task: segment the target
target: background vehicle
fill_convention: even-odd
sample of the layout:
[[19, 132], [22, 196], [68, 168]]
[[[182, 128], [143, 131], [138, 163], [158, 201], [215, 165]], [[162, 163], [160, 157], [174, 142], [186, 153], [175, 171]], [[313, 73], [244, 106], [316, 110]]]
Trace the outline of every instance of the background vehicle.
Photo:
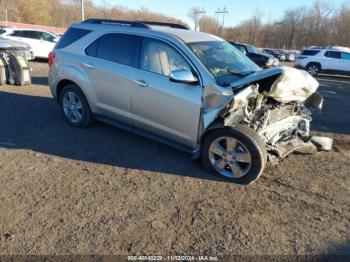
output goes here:
[[228, 178], [237, 183], [250, 183], [260, 176], [268, 159], [276, 162], [295, 150], [310, 145], [309, 127], [311, 112], [302, 103], [310, 96], [317, 97], [309, 103], [321, 107], [322, 98], [315, 92], [319, 83], [307, 73], [293, 68], [284, 68], [276, 67], [263, 70], [229, 43], [213, 35], [192, 31], [181, 25], [165, 23], [124, 21], [97, 19], [91, 19], [81, 23], [72, 25], [62, 37], [49, 57], [49, 83], [52, 94], [58, 101], [65, 119], [71, 125], [78, 127], [85, 127], [93, 123], [94, 118], [156, 140], [193, 154], [194, 159], [200, 157], [203, 165], [209, 172]]
[[275, 66], [274, 63], [275, 61], [269, 56], [261, 53], [256, 47], [252, 45], [234, 42], [230, 41], [230, 43], [243, 53], [245, 55], [258, 65], [263, 68], [268, 67]]
[[17, 41], [10, 40], [0, 39], [0, 52], [3, 51], [14, 51], [18, 54], [22, 55], [27, 61], [29, 60], [33, 60], [34, 58], [33, 52], [30, 47], [30, 46], [25, 43]]
[[279, 52], [285, 55], [286, 59], [286, 61], [290, 62], [294, 62], [295, 60], [295, 54], [292, 52], [291, 52], [284, 50], [279, 50]]
[[273, 66], [279, 66], [279, 64], [280, 64], [278, 59], [272, 55], [270, 54], [269, 54], [263, 50], [259, 49], [258, 48], [259, 53], [269, 56], [272, 60], [273, 62]]
[[26, 43], [31, 47], [34, 56], [38, 58], [48, 58], [49, 51], [52, 51], [55, 45], [59, 38], [56, 34], [47, 31], [30, 29], [10, 28], [3, 28], [0, 35], [1, 38], [6, 39], [14, 40]]
[[323, 72], [326, 73], [341, 74], [350, 75], [350, 49], [342, 47], [325, 47], [327, 48], [319, 47], [313, 47], [309, 48], [304, 48], [299, 55], [297, 55], [294, 67], [307, 70], [311, 75], [316, 75]]
[[265, 52], [275, 57], [280, 61], [284, 61], [286, 60], [286, 56], [277, 50], [267, 49], [263, 49]]

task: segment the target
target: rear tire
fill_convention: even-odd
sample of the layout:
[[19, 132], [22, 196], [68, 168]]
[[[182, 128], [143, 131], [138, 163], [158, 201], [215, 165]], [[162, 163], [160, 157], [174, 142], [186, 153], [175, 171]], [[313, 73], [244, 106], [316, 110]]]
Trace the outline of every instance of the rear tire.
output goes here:
[[317, 63], [309, 63], [306, 68], [306, 71], [312, 76], [317, 76], [319, 73], [321, 69], [321, 66]]
[[233, 127], [226, 127], [212, 131], [204, 138], [201, 149], [201, 161], [204, 168], [212, 174], [221, 176], [235, 183], [242, 184], [250, 184], [261, 175], [267, 161], [267, 154], [264, 142], [263, 141], [258, 134], [248, 127], [238, 125]]
[[79, 87], [75, 84], [69, 84], [63, 88], [59, 95], [59, 102], [62, 112], [67, 123], [73, 126], [78, 127], [87, 127], [91, 125], [94, 121], [89, 105], [85, 96]]

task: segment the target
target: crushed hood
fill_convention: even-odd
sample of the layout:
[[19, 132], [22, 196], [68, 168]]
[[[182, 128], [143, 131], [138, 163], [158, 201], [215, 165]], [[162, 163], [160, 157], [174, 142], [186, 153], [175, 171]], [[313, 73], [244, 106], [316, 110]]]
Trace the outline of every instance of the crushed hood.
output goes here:
[[283, 71], [282, 73], [275, 81], [272, 85], [270, 91], [268, 95], [273, 98], [278, 102], [285, 103], [293, 101], [302, 102], [312, 95], [318, 89], [319, 83], [309, 74], [305, 71], [296, 69], [291, 67], [282, 67]]
[[254, 92], [258, 91], [251, 87], [256, 86], [263, 87], [265, 95], [274, 98], [277, 102], [286, 103], [294, 101], [299, 102], [303, 102], [313, 94], [314, 94], [320, 84], [310, 75], [306, 71], [302, 71], [291, 67], [275, 67], [268, 69], [259, 71], [231, 83], [230, 88], [220, 86], [213, 84], [206, 86], [203, 91], [203, 114], [204, 128], [208, 127], [228, 104], [233, 101], [233, 107], [236, 108], [242, 107], [249, 102], [247, 98]]

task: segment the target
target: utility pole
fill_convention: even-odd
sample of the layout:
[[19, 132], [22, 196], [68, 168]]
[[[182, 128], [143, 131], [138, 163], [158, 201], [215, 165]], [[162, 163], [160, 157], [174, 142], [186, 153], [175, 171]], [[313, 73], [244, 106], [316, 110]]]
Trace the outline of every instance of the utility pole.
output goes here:
[[225, 19], [225, 15], [229, 13], [227, 9], [226, 8], [225, 6], [222, 10], [219, 8], [215, 11], [216, 19], [216, 33], [218, 36], [219, 27], [218, 29], [219, 25], [219, 21], [220, 15], [222, 15], [221, 32], [220, 34], [222, 38], [223, 34], [223, 32]]
[[226, 8], [225, 6], [222, 12], [222, 20], [221, 33], [221, 37], [223, 37], [224, 25], [225, 19], [225, 15], [229, 13], [227, 9]]
[[202, 10], [195, 10], [194, 13], [195, 27], [195, 31], [197, 31], [197, 26], [200, 15], [204, 15], [206, 12], [203, 7]]
[[215, 32], [216, 30], [216, 35], [218, 35], [218, 31], [219, 17], [220, 12], [221, 14], [221, 10], [219, 7], [215, 12], [216, 25], [216, 29]]
[[84, 0], [80, 0], [81, 2], [81, 20], [84, 21], [85, 19], [84, 3]]

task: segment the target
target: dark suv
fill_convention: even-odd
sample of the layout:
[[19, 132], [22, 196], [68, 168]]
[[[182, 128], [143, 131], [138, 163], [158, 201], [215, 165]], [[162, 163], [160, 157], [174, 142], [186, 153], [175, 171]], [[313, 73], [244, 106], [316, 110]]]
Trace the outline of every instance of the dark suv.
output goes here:
[[269, 67], [274, 66], [274, 61], [272, 57], [266, 54], [261, 53], [256, 47], [252, 45], [234, 42], [229, 42], [254, 62], [261, 67], [265, 68]]

